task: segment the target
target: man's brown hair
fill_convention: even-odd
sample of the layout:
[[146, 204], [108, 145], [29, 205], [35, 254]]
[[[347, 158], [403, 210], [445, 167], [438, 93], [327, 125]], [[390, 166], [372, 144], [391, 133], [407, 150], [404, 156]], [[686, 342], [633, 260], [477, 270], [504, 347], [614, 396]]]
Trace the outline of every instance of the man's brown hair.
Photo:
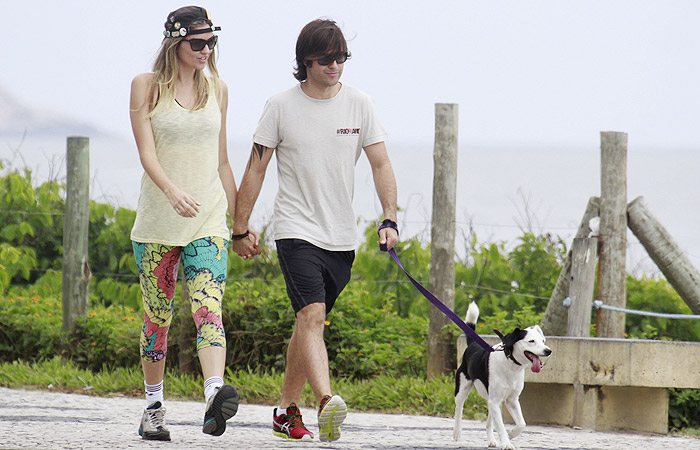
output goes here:
[[334, 21], [327, 19], [317, 19], [307, 24], [300, 32], [296, 45], [296, 64], [294, 76], [298, 81], [305, 81], [307, 77], [307, 67], [311, 66], [312, 60], [327, 55], [347, 52], [347, 43], [341, 30]]

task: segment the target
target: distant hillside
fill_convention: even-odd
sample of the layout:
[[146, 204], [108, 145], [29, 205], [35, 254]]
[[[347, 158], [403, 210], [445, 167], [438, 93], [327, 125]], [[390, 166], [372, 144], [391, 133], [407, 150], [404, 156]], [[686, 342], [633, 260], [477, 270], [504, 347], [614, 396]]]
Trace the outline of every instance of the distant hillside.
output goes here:
[[61, 115], [50, 111], [36, 110], [25, 107], [10, 93], [0, 86], [0, 137], [9, 137], [16, 138], [25, 135], [35, 138], [42, 138], [52, 136], [86, 135], [96, 137], [104, 134], [93, 126]]

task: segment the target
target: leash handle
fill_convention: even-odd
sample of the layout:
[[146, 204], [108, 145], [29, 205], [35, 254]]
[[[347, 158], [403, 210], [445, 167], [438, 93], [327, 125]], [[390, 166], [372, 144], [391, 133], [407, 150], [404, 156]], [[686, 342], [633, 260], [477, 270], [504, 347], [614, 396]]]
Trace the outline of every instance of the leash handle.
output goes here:
[[[385, 228], [393, 228], [397, 233], [398, 234], [399, 232], [397, 223], [389, 219], [385, 219], [380, 225], [377, 230], [377, 234], [379, 235], [379, 231]], [[382, 251], [386, 252], [387, 250], [387, 245], [385, 244], [379, 244], [380, 251]]]
[[413, 278], [403, 266], [394, 249], [388, 251], [392, 258], [405, 274], [412, 283], [419, 291], [424, 296], [436, 307], [459, 327], [463, 331], [488, 352], [492, 352], [495, 350], [485, 341], [455, 313], [419, 282]]

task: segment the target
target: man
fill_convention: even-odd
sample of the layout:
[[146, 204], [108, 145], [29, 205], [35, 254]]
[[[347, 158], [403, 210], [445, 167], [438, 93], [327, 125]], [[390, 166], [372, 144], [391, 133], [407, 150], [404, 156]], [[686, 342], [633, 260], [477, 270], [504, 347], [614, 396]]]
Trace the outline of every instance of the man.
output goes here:
[[379, 244], [390, 249], [399, 241], [396, 223], [396, 182], [384, 143], [386, 134], [371, 98], [360, 91], [340, 83], [344, 64], [350, 56], [344, 36], [336, 23], [330, 20], [314, 20], [302, 29], [296, 44], [296, 79], [301, 82], [293, 88], [271, 97], [266, 104], [256, 131], [251, 156], [238, 193], [233, 233], [233, 248], [242, 258], [251, 258], [259, 252], [258, 243], [248, 231], [248, 220], [261, 188], [269, 161], [276, 149], [279, 184], [273, 215], [273, 225], [278, 257], [296, 319], [296, 323], [287, 351], [285, 376], [280, 404], [273, 412], [273, 433], [289, 440], [311, 440], [314, 436], [304, 425], [296, 403], [307, 380], [310, 384], [319, 404], [318, 419], [321, 441], [337, 440], [340, 436], [340, 426], [347, 414], [347, 407], [342, 398], [331, 391], [327, 349], [323, 337], [324, 323], [337, 298], [349, 280], [356, 244], [356, 220], [352, 206], [355, 166], [363, 148], [370, 163], [377, 193], [383, 208], [384, 221], [379, 233]]

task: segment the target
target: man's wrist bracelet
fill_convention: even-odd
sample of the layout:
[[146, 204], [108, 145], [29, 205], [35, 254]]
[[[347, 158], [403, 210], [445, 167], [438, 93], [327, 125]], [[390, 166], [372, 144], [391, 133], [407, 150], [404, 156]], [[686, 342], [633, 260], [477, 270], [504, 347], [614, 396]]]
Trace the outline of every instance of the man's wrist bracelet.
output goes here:
[[397, 224], [393, 221], [389, 219], [385, 219], [378, 228], [377, 233], [381, 230], [385, 228], [390, 228], [394, 229], [397, 233], [398, 234], [399, 232]]
[[243, 239], [249, 236], [249, 230], [246, 230], [244, 233], [240, 234], [232, 234], [230, 239], [234, 241]]

